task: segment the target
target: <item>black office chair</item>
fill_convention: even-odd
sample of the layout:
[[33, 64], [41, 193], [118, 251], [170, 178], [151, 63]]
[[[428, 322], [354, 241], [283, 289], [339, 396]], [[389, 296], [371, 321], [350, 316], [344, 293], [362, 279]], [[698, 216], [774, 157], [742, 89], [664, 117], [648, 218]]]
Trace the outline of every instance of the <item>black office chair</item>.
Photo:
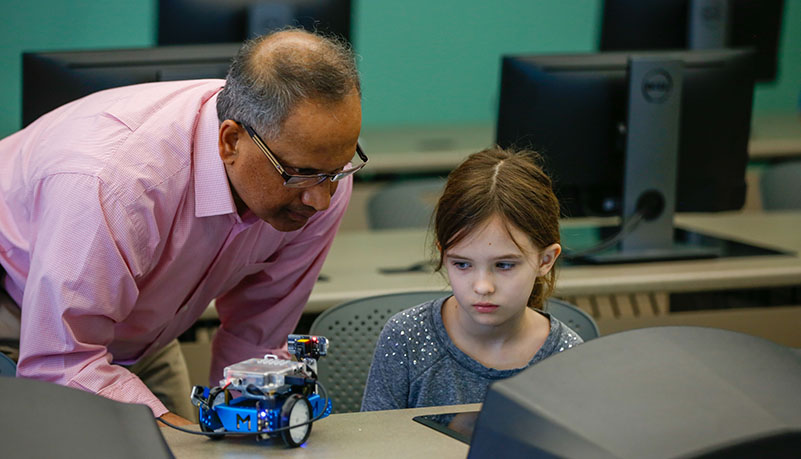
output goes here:
[[[451, 291], [437, 290], [389, 294], [373, 296], [355, 300], [338, 305], [323, 312], [315, 319], [310, 328], [310, 334], [326, 336], [332, 341], [327, 355], [318, 362], [319, 378], [334, 402], [334, 412], [338, 413], [359, 411], [370, 365], [378, 337], [386, 321], [395, 313], [427, 301], [450, 295]], [[580, 309], [564, 301], [552, 298], [548, 300], [547, 311], [574, 330], [586, 341], [599, 336], [599, 330], [592, 317]]]

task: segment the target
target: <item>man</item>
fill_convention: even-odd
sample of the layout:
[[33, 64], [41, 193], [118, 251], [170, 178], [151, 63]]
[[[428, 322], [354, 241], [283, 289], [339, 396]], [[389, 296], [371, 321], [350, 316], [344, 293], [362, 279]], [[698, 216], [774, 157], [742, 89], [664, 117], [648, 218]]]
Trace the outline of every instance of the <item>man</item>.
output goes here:
[[175, 339], [191, 326], [215, 297], [221, 324], [213, 343], [211, 382], [219, 382], [225, 365], [267, 353], [286, 355], [286, 337], [297, 323], [350, 198], [352, 174], [368, 160], [357, 146], [361, 123], [360, 84], [352, 53], [340, 43], [300, 30], [286, 30], [246, 43], [233, 61], [227, 79], [155, 83], [105, 90], [61, 107], [0, 142], [0, 262], [6, 274], [1, 285], [19, 307], [6, 303], [0, 318], [20, 317], [18, 375], [75, 387], [121, 401], [147, 404], [156, 416], [184, 425], [193, 416], [185, 365]]

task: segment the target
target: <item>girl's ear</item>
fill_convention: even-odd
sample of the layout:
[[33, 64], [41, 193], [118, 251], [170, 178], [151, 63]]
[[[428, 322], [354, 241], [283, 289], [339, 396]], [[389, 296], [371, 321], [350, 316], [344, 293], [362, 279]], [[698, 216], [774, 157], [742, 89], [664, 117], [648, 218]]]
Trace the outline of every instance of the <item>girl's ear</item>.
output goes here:
[[553, 267], [562, 250], [560, 245], [556, 243], [549, 245], [541, 251], [540, 256], [539, 276], [543, 276], [549, 273]]

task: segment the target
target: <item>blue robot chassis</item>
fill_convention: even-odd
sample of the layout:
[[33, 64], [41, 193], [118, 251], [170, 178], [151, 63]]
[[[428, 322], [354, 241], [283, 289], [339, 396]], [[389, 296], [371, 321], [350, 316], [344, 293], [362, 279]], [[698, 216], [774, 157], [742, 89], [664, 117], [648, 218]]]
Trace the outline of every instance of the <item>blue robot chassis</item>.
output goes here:
[[[331, 401], [317, 393], [317, 359], [327, 353], [328, 341], [325, 337], [306, 335], [288, 335], [288, 351], [297, 357], [299, 361], [285, 360], [270, 354], [261, 359], [253, 358], [224, 368], [224, 377], [216, 387], [193, 386], [191, 401], [199, 410], [199, 424], [202, 431], [216, 434], [211, 438], [221, 438], [227, 433], [256, 434], [258, 439], [280, 437], [288, 447], [296, 447], [304, 443], [310, 434], [312, 422], [328, 416], [332, 409]], [[233, 391], [240, 395], [234, 397]]]

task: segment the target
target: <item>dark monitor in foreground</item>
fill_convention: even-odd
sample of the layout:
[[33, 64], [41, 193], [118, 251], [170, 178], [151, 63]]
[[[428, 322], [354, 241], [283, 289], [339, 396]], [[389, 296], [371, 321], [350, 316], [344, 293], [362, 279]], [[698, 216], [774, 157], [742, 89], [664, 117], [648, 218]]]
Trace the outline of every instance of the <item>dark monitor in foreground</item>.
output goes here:
[[596, 339], [549, 358], [514, 377], [491, 384], [470, 440], [469, 458], [496, 457], [499, 451], [510, 457], [666, 458], [796, 457], [801, 443], [801, 354], [790, 348], [750, 335], [719, 329], [695, 327], [656, 327], [623, 332]]
[[5, 395], [0, 406], [0, 416], [4, 420], [0, 435], [3, 457], [14, 457], [80, 459], [91, 458], [166, 459], [174, 457], [165, 440], [151, 410], [143, 404], [124, 403], [77, 389], [37, 380], [2, 376], [0, 380], [0, 390]]
[[604, 0], [600, 46], [600, 51], [665, 50], [672, 49], [753, 48], [756, 52], [756, 77], [758, 81], [773, 81], [777, 73], [778, 49], [784, 0]]
[[710, 50], [673, 52], [506, 56], [502, 60], [500, 100], [496, 135], [498, 145], [531, 148], [544, 155], [546, 171], [551, 175], [565, 216], [622, 216], [624, 223], [640, 218], [639, 227], [621, 241], [621, 250], [629, 255], [607, 261], [630, 261], [715, 256], [711, 254], [673, 251], [673, 212], [712, 212], [741, 209], [746, 193], [745, 169], [747, 164], [753, 90], [753, 52], [745, 50]]
[[241, 42], [249, 38], [288, 26], [294, 26], [338, 36], [349, 41], [351, 24], [351, 0], [158, 0], [158, 41], [159, 45]]
[[22, 128], [40, 116], [66, 103], [100, 90], [116, 87], [149, 82], [209, 78], [225, 78], [231, 60], [239, 48], [239, 44], [204, 45], [122, 49], [94, 51], [27, 52], [22, 55]]

